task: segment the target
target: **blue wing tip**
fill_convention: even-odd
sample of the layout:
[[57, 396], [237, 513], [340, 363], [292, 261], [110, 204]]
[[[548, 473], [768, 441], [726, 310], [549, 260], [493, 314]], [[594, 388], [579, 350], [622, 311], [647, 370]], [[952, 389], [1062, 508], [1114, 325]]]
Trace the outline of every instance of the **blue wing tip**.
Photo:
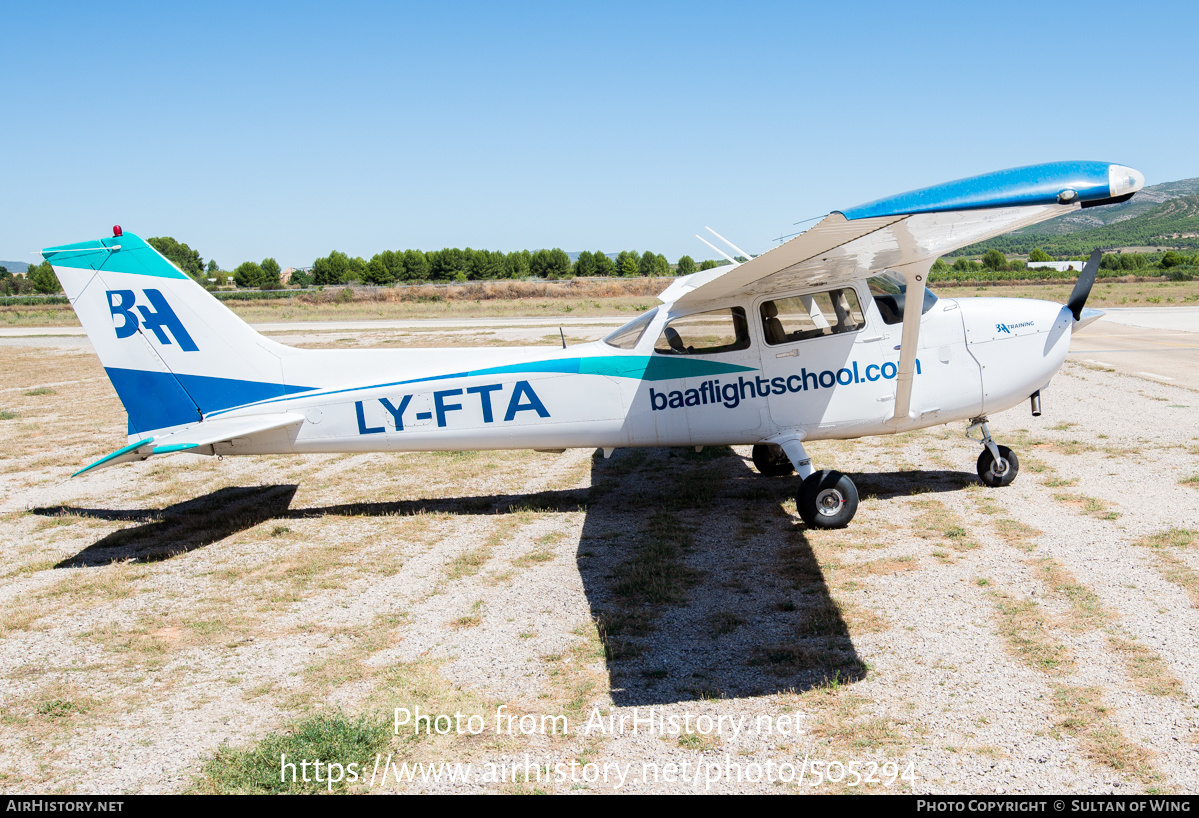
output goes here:
[[865, 218], [949, 211], [1052, 204], [1097, 203], [1134, 193], [1144, 186], [1144, 175], [1128, 167], [1105, 162], [1083, 161], [1064, 161], [1008, 169], [932, 186], [873, 201], [856, 207], [838, 211], [848, 220]]

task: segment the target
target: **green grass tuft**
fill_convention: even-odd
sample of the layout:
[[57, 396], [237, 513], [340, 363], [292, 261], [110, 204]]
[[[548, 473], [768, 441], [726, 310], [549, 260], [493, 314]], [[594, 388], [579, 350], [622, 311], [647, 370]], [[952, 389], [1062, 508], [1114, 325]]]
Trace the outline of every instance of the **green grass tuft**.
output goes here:
[[[339, 712], [315, 715], [297, 723], [286, 732], [269, 734], [248, 750], [222, 746], [204, 767], [201, 776], [190, 789], [191, 793], [294, 794], [346, 791], [350, 785], [348, 772], [340, 782], [330, 783], [326, 768], [327, 763], [339, 764], [348, 770], [355, 763], [359, 781], [370, 776], [376, 753], [385, 752], [391, 736], [391, 725], [385, 720], [366, 716], [351, 718]], [[316, 782], [313, 762], [321, 760], [322, 782]], [[282, 767], [284, 756], [287, 763], [295, 763], [296, 775], [293, 783], [290, 767]], [[310, 781], [304, 782], [301, 761], [310, 762], [307, 770]], [[335, 766], [333, 778], [337, 777]]]

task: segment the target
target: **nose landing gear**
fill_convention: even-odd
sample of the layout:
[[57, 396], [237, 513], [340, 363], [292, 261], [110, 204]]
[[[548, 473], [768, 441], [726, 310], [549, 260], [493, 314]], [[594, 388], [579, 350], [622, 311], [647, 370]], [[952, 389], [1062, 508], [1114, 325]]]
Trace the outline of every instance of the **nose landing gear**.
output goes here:
[[[996, 444], [989, 431], [987, 424], [987, 418], [983, 416], [973, 420], [966, 433], [967, 438], [984, 443], [984, 448], [977, 461], [977, 472], [982, 482], [989, 487], [1004, 487], [1013, 482], [1017, 475], [1019, 467], [1018, 459], [1010, 448]], [[981, 430], [981, 438], [975, 438], [971, 435], [976, 430]]]

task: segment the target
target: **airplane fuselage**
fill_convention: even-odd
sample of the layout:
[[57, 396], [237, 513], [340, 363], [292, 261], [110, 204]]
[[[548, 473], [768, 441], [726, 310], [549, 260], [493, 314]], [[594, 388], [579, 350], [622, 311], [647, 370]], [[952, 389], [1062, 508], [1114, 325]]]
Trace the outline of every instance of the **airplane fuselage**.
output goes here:
[[[252, 454], [290, 452], [398, 451], [655, 446], [753, 445], [785, 430], [797, 430], [807, 441], [892, 433], [976, 417], [1011, 407], [1046, 385], [1061, 365], [1068, 349], [1073, 317], [1059, 304], [1032, 300], [977, 298], [936, 300], [922, 317], [911, 409], [906, 418], [893, 418], [901, 323], [887, 323], [864, 281], [853, 284], [859, 314], [851, 330], [770, 338], [761, 299], [707, 304], [675, 311], [670, 304], [657, 308], [630, 349], [599, 341], [564, 348], [398, 349], [349, 351], [291, 350], [280, 358], [285, 383], [300, 385], [299, 373], [331, 372], [330, 385], [209, 415], [204, 420], [284, 412], [303, 415], [302, 423], [242, 441], [235, 439], [192, 450], [204, 454]], [[670, 350], [662, 339], [665, 327], [694, 315], [720, 315], [731, 308], [748, 338], [713, 351]]]

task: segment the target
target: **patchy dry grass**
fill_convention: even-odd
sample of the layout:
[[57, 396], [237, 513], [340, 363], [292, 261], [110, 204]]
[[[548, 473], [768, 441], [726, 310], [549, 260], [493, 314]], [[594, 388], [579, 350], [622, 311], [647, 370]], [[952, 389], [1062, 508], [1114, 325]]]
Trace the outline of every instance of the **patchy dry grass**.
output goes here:
[[855, 693], [836, 677], [800, 697], [803, 708], [812, 716], [810, 732], [813, 738], [827, 742], [838, 749], [849, 750], [905, 749], [925, 732], [918, 726], [903, 719], [877, 714], [877, 703], [868, 698]]
[[989, 592], [996, 611], [998, 631], [1014, 655], [1030, 666], [1049, 674], [1059, 674], [1073, 669], [1073, 660], [1069, 649], [1052, 635], [1053, 620], [1040, 604], [1030, 599], [1020, 599], [994, 589]]
[[1147, 786], [1161, 782], [1161, 775], [1155, 768], [1151, 753], [1125, 736], [1112, 721], [1099, 689], [1092, 687], [1080, 687], [1056, 685], [1053, 692], [1053, 703], [1057, 719], [1056, 724], [1057, 729], [1078, 739], [1087, 757]]
[[1110, 510], [1111, 504], [1100, 499], [1079, 494], [1067, 493], [1059, 493], [1053, 495], [1054, 500], [1078, 510], [1082, 513], [1103, 520], [1116, 520], [1121, 516], [1119, 512]]
[[1151, 695], [1171, 698], [1183, 701], [1187, 698], [1185, 688], [1180, 680], [1173, 674], [1160, 654], [1151, 648], [1124, 636], [1114, 634], [1109, 636], [1109, 646], [1116, 655], [1122, 658], [1131, 679], [1138, 689]]
[[475, 548], [458, 555], [446, 568], [445, 577], [449, 580], [456, 580], [466, 577], [473, 576], [478, 573], [491, 557], [491, 552], [489, 548]]
[[913, 533], [920, 538], [933, 541], [959, 552], [967, 552], [979, 547], [979, 543], [971, 537], [970, 533], [956, 514], [952, 512], [940, 500], [928, 499], [912, 501], [911, 506], [917, 510]]
[[1185, 591], [1189, 597], [1193, 607], [1199, 608], [1199, 573], [1173, 551], [1187, 549], [1194, 545], [1199, 534], [1195, 530], [1174, 528], [1142, 538], [1134, 544], [1151, 549], [1156, 568], [1163, 578]]
[[[990, 591], [999, 621], [999, 630], [1013, 654], [1030, 666], [1058, 679], [1074, 670], [1074, 662], [1067, 647], [1052, 633], [1058, 625], [1076, 628], [1105, 626], [1105, 615], [1095, 596], [1052, 560], [1040, 560], [1037, 564], [1043, 579], [1053, 592], [1069, 600], [1072, 608], [1064, 623], [1054, 620], [1034, 600], [1014, 598], [997, 590]], [[1161, 778], [1148, 751], [1126, 737], [1112, 720], [1098, 688], [1073, 686], [1062, 682], [1053, 684], [1053, 702], [1057, 729], [1079, 740], [1089, 758], [1146, 785], [1157, 783]], [[1173, 696], [1168, 682], [1163, 690], [1151, 685], [1147, 675], [1164, 670], [1164, 663], [1153, 651], [1121, 637], [1113, 637], [1112, 647], [1126, 662], [1133, 679], [1146, 690], [1161, 695]]]
[[1038, 571], [1038, 576], [1050, 591], [1065, 598], [1070, 604], [1067, 615], [1058, 619], [1058, 623], [1077, 632], [1088, 630], [1102, 630], [1111, 626], [1114, 616], [1105, 610], [1097, 595], [1090, 589], [1079, 582], [1056, 560], [1050, 557], [1043, 557], [1030, 562]]
[[1121, 660], [1129, 677], [1139, 689], [1152, 695], [1176, 698], [1183, 694], [1184, 688], [1181, 681], [1174, 675], [1158, 652], [1128, 636], [1118, 623], [1118, 617], [1104, 607], [1096, 593], [1081, 583], [1057, 561], [1049, 557], [1043, 557], [1030, 562], [1038, 571], [1038, 576], [1050, 592], [1069, 603], [1065, 613], [1056, 620], [1058, 624], [1077, 633], [1089, 631], [1106, 633], [1114, 655]]
[[839, 569], [839, 576], [861, 576], [886, 575], [915, 570], [921, 568], [918, 562], [914, 557], [904, 556], [905, 557], [881, 558], [858, 563], [842, 564]]

